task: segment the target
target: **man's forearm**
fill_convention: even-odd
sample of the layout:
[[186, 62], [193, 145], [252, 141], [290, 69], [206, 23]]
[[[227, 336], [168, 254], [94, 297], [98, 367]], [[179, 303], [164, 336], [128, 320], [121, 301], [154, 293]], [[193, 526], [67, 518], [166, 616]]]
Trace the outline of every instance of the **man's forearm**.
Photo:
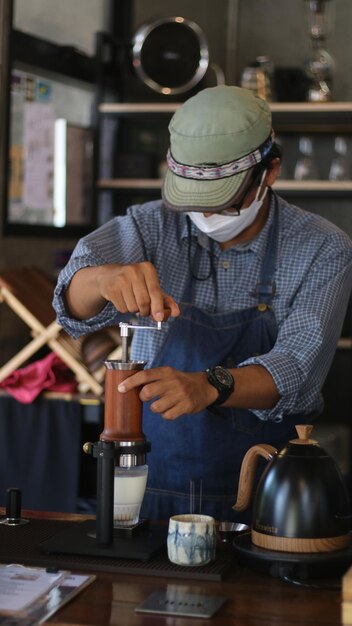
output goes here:
[[102, 270], [102, 267], [87, 267], [80, 270], [74, 275], [65, 295], [66, 304], [72, 317], [76, 319], [88, 319], [96, 315], [102, 310], [106, 303], [106, 301], [102, 296], [99, 289], [99, 284], [98, 277]]
[[266, 368], [260, 365], [250, 365], [234, 369], [229, 369], [235, 380], [235, 388], [234, 392], [222, 406], [247, 409], [270, 409], [274, 407], [280, 399], [275, 383], [271, 375]]

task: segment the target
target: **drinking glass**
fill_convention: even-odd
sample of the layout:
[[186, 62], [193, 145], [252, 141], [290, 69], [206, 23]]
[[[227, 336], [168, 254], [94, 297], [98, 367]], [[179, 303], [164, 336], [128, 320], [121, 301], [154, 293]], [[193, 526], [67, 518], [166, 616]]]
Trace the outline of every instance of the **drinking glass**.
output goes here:
[[318, 174], [314, 154], [313, 143], [311, 138], [307, 137], [300, 137], [299, 142], [299, 151], [300, 155], [296, 163], [294, 171], [294, 179], [302, 181], [307, 180], [318, 179]]
[[330, 166], [329, 175], [329, 180], [340, 181], [345, 180], [349, 180], [351, 177], [350, 165], [348, 151], [347, 142], [345, 138], [340, 136], [336, 136], [334, 142], [334, 155], [331, 162]]
[[138, 524], [140, 511], [146, 487], [148, 472], [148, 465], [141, 465], [127, 468], [121, 467], [115, 467], [114, 486], [114, 527], [131, 527]]

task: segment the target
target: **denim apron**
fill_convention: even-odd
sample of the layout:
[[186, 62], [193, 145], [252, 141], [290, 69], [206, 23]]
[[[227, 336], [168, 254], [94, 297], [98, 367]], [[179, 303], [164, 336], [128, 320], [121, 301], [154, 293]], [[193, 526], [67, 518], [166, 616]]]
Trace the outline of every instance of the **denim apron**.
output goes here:
[[[239, 474], [244, 455], [251, 446], [260, 443], [269, 443], [280, 448], [291, 438], [295, 436], [294, 423], [300, 423], [293, 416], [284, 418], [283, 422], [277, 423], [260, 420], [249, 410], [218, 407], [204, 410], [195, 414], [185, 414], [175, 420], [167, 420], [149, 410], [149, 403], [145, 403], [143, 415], [143, 430], [152, 447], [147, 461], [149, 468], [148, 483], [141, 513], [142, 517], [150, 519], [168, 519], [170, 515], [190, 512], [207, 514], [221, 520], [249, 521], [250, 512], [240, 514], [233, 511], [232, 507], [236, 500]], [[260, 281], [256, 287], [257, 306], [246, 309], [223, 313], [210, 313], [195, 306], [187, 300], [180, 305], [181, 313], [174, 321], [162, 347], [150, 367], [168, 365], [185, 372], [197, 372], [218, 364], [231, 368], [250, 357], [269, 352], [275, 343], [277, 332], [276, 320], [271, 306], [275, 291], [274, 279], [278, 237], [278, 211], [276, 207], [262, 266]], [[188, 287], [184, 295], [189, 295], [192, 290]]]

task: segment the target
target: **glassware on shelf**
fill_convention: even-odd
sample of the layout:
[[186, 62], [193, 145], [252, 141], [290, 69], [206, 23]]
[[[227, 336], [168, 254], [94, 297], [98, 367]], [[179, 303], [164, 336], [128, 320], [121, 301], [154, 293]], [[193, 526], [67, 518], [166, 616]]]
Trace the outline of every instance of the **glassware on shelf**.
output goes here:
[[319, 178], [316, 164], [314, 154], [313, 142], [311, 138], [305, 136], [301, 136], [299, 140], [299, 151], [300, 155], [296, 163], [294, 170], [294, 179], [302, 181], [305, 180], [314, 180]]
[[331, 101], [332, 97], [331, 89], [332, 83], [332, 78], [334, 67], [334, 60], [328, 51], [319, 46], [315, 43], [313, 43], [313, 53], [311, 58], [306, 64], [308, 76], [312, 78], [313, 81], [308, 90], [308, 100], [311, 102], [326, 102]]
[[306, 71], [312, 83], [308, 90], [307, 99], [312, 102], [326, 102], [332, 100], [332, 83], [335, 63], [327, 48], [327, 37], [332, 28], [334, 8], [334, 0], [304, 0], [307, 25], [312, 47], [312, 55], [306, 64]]
[[267, 55], [257, 56], [253, 63], [247, 67], [244, 68], [241, 75], [241, 87], [251, 90], [257, 95], [263, 99], [268, 101], [272, 101], [275, 99], [274, 92], [274, 66], [270, 58]]
[[351, 165], [348, 153], [347, 141], [344, 137], [336, 136], [334, 142], [334, 155], [331, 162], [330, 166], [329, 175], [329, 180], [337, 181], [350, 180], [351, 178]]

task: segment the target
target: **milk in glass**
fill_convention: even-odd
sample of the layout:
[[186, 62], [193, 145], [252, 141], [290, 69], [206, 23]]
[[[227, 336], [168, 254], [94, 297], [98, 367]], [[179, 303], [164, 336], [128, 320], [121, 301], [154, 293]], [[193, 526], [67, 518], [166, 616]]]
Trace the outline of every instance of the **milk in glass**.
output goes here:
[[128, 468], [116, 467], [114, 479], [114, 527], [121, 527], [132, 526], [138, 523], [140, 510], [144, 495], [147, 481], [148, 469], [148, 465], [141, 465]]

